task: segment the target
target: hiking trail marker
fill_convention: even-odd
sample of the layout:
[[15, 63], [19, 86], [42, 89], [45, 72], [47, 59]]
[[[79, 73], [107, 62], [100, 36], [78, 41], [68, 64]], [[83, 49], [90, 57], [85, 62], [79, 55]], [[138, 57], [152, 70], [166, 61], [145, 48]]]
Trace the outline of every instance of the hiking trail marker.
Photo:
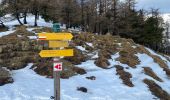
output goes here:
[[[44, 50], [40, 51], [39, 55], [44, 58], [51, 57], [55, 58], [53, 60], [53, 69], [54, 85], [54, 100], [60, 100], [60, 72], [64, 69], [62, 69], [63, 64], [60, 60], [61, 57], [68, 56], [73, 56], [73, 49], [60, 49], [66, 47], [70, 46], [69, 45], [69, 41], [73, 38], [73, 35], [70, 33], [39, 33], [38, 36], [38, 40], [42, 40], [49, 41], [49, 48], [53, 48], [53, 50]], [[56, 48], [61, 48], [57, 50]]]
[[55, 63], [54, 61], [54, 65], [53, 68], [54, 72], [62, 71], [62, 62]]

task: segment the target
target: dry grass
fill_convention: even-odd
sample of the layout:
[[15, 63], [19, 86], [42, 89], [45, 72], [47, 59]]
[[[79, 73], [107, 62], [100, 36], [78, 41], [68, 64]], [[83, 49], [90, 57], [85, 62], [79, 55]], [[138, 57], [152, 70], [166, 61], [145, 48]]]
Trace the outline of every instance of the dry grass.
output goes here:
[[143, 80], [145, 84], [147, 84], [149, 88], [153, 95], [154, 95], [159, 98], [161, 99], [159, 100], [170, 100], [170, 95], [157, 84], [152, 80], [146, 79]]
[[150, 67], [143, 67], [144, 69], [145, 74], [157, 80], [158, 81], [163, 82], [163, 80], [156, 75]]
[[151, 54], [144, 46], [139, 46], [136, 48], [139, 53], [144, 53], [148, 55], [153, 58], [154, 62], [158, 64], [159, 64], [160, 67], [163, 68], [163, 69], [169, 77], [170, 75], [170, 70], [168, 66], [165, 61], [160, 58], [159, 56]]
[[119, 52], [120, 57], [115, 60], [122, 62], [120, 63], [126, 64], [131, 67], [134, 68], [136, 68], [136, 65], [140, 64], [140, 62], [138, 58], [133, 52], [123, 50]]
[[104, 69], [107, 69], [110, 64], [108, 60], [108, 59], [103, 56], [100, 56], [99, 59], [98, 57], [94, 63], [97, 64], [95, 65]]
[[70, 57], [65, 57], [64, 59], [71, 62], [71, 63], [76, 65], [81, 64], [81, 63], [86, 61], [87, 57], [79, 50], [75, 48], [74, 49], [74, 56]]
[[123, 83], [128, 86], [130, 87], [134, 87], [134, 85], [131, 81], [130, 78], [132, 78], [132, 75], [128, 72], [124, 71], [124, 68], [122, 66], [116, 65], [115, 66], [117, 73], [117, 75], [121, 76], [120, 77], [121, 80], [122, 78]]
[[9, 28], [5, 27], [0, 26], [0, 32], [8, 31], [8, 29]]
[[16, 26], [16, 31], [13, 33], [18, 35], [27, 36], [34, 35], [34, 33], [27, 31], [26, 27], [27, 28], [26, 26], [18, 26], [17, 28]]
[[46, 27], [42, 27], [44, 28], [39, 28], [32, 30], [37, 33], [46, 32], [51, 32], [49, 33], [53, 32], [52, 28]]

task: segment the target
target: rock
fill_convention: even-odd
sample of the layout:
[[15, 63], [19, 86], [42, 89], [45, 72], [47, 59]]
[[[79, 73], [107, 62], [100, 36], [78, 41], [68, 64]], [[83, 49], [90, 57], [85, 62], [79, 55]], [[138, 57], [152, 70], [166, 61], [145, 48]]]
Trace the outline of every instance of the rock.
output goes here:
[[87, 91], [87, 88], [83, 87], [78, 87], [77, 90], [82, 92], [87, 93], [88, 89]]
[[94, 76], [89, 76], [91, 77], [86, 77], [87, 79], [92, 80], [96, 80], [96, 77]]

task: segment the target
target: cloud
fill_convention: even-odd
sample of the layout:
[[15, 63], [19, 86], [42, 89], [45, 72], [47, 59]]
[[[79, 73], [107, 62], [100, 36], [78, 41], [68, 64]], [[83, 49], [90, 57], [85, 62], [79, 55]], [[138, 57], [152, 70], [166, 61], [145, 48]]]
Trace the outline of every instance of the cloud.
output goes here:
[[137, 1], [137, 5], [136, 5], [138, 9], [142, 9], [142, 8], [147, 10], [151, 8], [158, 8], [159, 9], [161, 13], [170, 13], [170, 0], [135, 0]]

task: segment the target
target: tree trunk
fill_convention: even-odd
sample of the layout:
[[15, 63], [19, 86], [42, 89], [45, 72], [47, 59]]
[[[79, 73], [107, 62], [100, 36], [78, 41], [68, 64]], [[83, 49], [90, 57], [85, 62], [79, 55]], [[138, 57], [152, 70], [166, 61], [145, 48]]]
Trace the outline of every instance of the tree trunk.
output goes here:
[[16, 17], [20, 25], [22, 25], [24, 24], [20, 21], [19, 14], [20, 13], [16, 12]]
[[24, 21], [23, 19], [24, 24], [27, 24], [27, 18], [26, 20], [27, 16], [27, 11], [25, 11], [24, 14]]
[[39, 12], [35, 11], [35, 17], [34, 26], [38, 26], [37, 25], [38, 13]]
[[1, 27], [5, 27], [5, 26], [1, 20], [0, 21]]
[[83, 28], [85, 28], [84, 21], [84, 0], [81, 0], [81, 22], [82, 26], [81, 24], [82, 28], [82, 31], [86, 30]]

